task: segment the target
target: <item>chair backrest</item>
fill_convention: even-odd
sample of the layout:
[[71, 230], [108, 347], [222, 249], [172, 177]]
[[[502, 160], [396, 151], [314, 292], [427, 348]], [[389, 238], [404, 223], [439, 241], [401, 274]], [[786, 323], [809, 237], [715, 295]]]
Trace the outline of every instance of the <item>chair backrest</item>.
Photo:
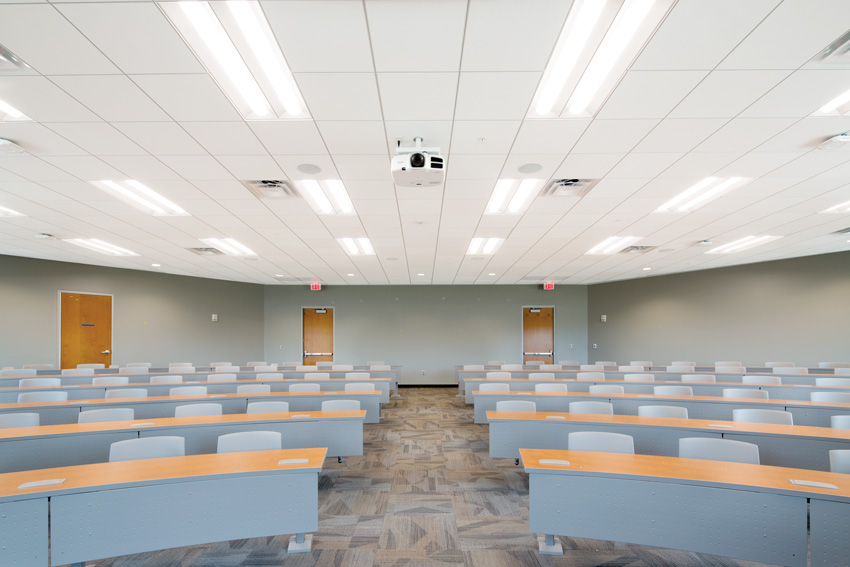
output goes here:
[[666, 371], [671, 372], [694, 372], [696, 367], [692, 366], [676, 365], [671, 365], [666, 367]]
[[509, 384], [501, 383], [482, 383], [478, 385], [478, 391], [509, 391], [510, 387]]
[[332, 370], [337, 371], [350, 371], [354, 369], [352, 364], [333, 364], [332, 366]]
[[663, 385], [653, 386], [653, 393], [656, 395], [679, 396], [693, 396], [693, 389], [689, 386]]
[[360, 410], [360, 400], [327, 400], [322, 402], [321, 407], [321, 411], [345, 411]]
[[346, 372], [344, 376], [347, 379], [367, 379], [371, 378], [371, 374], [368, 372]]
[[624, 387], [620, 385], [592, 385], [588, 388], [590, 393], [599, 393], [620, 394], [624, 394]]
[[61, 378], [24, 378], [19, 380], [18, 385], [20, 387], [61, 387]]
[[738, 366], [715, 366], [715, 372], [720, 373], [733, 373], [737, 374], [738, 373], [742, 374], [746, 372], [746, 368]]
[[771, 361], [765, 362], [765, 367], [769, 368], [773, 368], [782, 367], [782, 368], [795, 367], [795, 362]]
[[748, 398], [769, 399], [769, 394], [767, 390], [732, 388], [727, 388], [722, 390], [722, 396], [726, 398]]
[[684, 383], [716, 383], [716, 375], [700, 374], [683, 374], [681, 377], [681, 381]]
[[206, 377], [208, 382], [220, 382], [235, 381], [238, 379], [237, 374], [233, 373], [222, 373], [220, 374], [210, 374]]
[[551, 384], [536, 384], [534, 391], [537, 392], [568, 392], [568, 386], [563, 383], [553, 383]]
[[522, 364], [518, 364], [512, 363], [514, 364], [502, 364], [501, 366], [501, 370], [514, 371], [520, 370], [524, 369]]
[[544, 371], [554, 371], [561, 370], [562, 368], [560, 364], [542, 364], [539, 366], [539, 370]]
[[0, 376], [37, 376], [37, 369], [20, 369], [10, 368], [6, 369], [0, 370]]
[[367, 367], [368, 366], [379, 365], [384, 365], [386, 361], [380, 360], [370, 360], [366, 362]]
[[373, 391], [377, 388], [374, 383], [356, 382], [358, 383], [353, 383], [345, 384], [344, 391]]
[[527, 366], [536, 366], [538, 367], [543, 364], [543, 361], [529, 360], [531, 361], [526, 361], [525, 364]]
[[200, 403], [196, 404], [187, 404], [176, 406], [175, 411], [175, 417], [185, 417], [208, 416], [222, 415], [222, 405], [219, 403]]
[[773, 367], [773, 373], [784, 374], [800, 374], [805, 375], [809, 374], [808, 368], [800, 367]]
[[613, 415], [613, 404], [608, 402], [592, 401], [578, 401], [569, 403], [569, 413], [579, 413], [598, 414]]
[[536, 404], [534, 401], [512, 400], [506, 400], [496, 402], [496, 411], [513, 412], [536, 412]]
[[715, 361], [714, 366], [717, 367], [722, 367], [726, 366], [733, 367], [741, 367], [742, 363], [739, 361]]
[[75, 368], [73, 369], [62, 369], [60, 372], [61, 375], [94, 375], [94, 369], [90, 368]]
[[296, 371], [302, 372], [306, 372], [313, 371], [317, 370], [318, 366], [314, 365], [296, 365]]
[[250, 414], [259, 413], [276, 413], [289, 412], [289, 406], [288, 402], [278, 401], [261, 401], [257, 402], [248, 402], [246, 413]]
[[622, 376], [624, 381], [634, 382], [651, 381], [655, 381], [655, 377], [654, 374], [626, 374]]
[[644, 360], [642, 361], [631, 361], [630, 360], [629, 365], [636, 366], [641, 366], [645, 368], [647, 368], [653, 366], [653, 365], [652, 361], [648, 361]]
[[[391, 365], [387, 364], [372, 364], [374, 365], [369, 365], [370, 370], [383, 371], [387, 370], [391, 370]], [[481, 370], [483, 370], [483, 365], [480, 366], [482, 366]]]
[[49, 370], [54, 370], [55, 366], [52, 364], [25, 364], [21, 367], [24, 369]]
[[600, 381], [606, 379], [604, 372], [577, 372], [576, 376], [577, 380], [589, 380]]
[[18, 394], [17, 401], [19, 403], [50, 402], [59, 401], [68, 401], [68, 392], [64, 391], [43, 391], [41, 392], [30, 392]]
[[488, 366], [500, 366], [503, 364], [505, 364], [505, 360], [488, 360], [487, 363]]
[[740, 422], [789, 425], [793, 425], [793, 417], [791, 412], [779, 410], [757, 409], [733, 409], [733, 421]]
[[511, 372], [495, 371], [490, 371], [485, 373], [485, 379], [511, 379]]
[[555, 380], [555, 375], [551, 372], [534, 372], [528, 374], [528, 380]]
[[105, 376], [101, 377], [95, 377], [91, 380], [93, 385], [124, 385], [129, 384], [129, 377], [123, 376]]
[[662, 405], [648, 405], [644, 406], [638, 406], [638, 416], [649, 417], [677, 418], [684, 419], [688, 419], [688, 412], [686, 407]]
[[104, 369], [106, 368], [105, 364], [101, 363], [84, 363], [82, 364], [77, 364], [77, 368], [83, 368], [100, 369]]
[[584, 365], [579, 365], [579, 370], [584, 371], [603, 371], [605, 366], [593, 364], [586, 364]]
[[262, 366], [266, 366], [268, 365], [268, 361], [248, 361], [245, 366], [253, 367]]
[[616, 361], [595, 361], [595, 364], [598, 365], [605, 367], [609, 367], [616, 368], [618, 365]]
[[688, 366], [695, 367], [696, 365], [695, 361], [671, 361], [671, 366]]
[[[145, 374], [149, 373], [149, 367], [128, 367], [130, 366], [121, 369], [121, 374]], [[181, 372], [186, 371], [186, 367], [180, 369]]]
[[110, 422], [111, 421], [125, 421], [134, 419], [134, 408], [106, 408], [104, 409], [98, 409], [82, 411], [78, 414], [78, 423]]
[[271, 386], [266, 384], [250, 384], [246, 385], [241, 385], [237, 386], [236, 394], [261, 393], [270, 393], [271, 389]]
[[19, 427], [32, 427], [39, 426], [40, 422], [40, 417], [39, 413], [25, 412], [19, 413], [8, 413], [0, 414], [0, 429]]
[[210, 365], [212, 368], [228, 366], [232, 366], [234, 364], [230, 361], [221, 361], [217, 362], [211, 362]]
[[282, 447], [281, 433], [273, 431], [244, 431], [219, 436], [217, 444], [217, 453], [222, 453], [271, 450], [280, 450]]
[[829, 450], [830, 467], [830, 471], [834, 473], [839, 473], [850, 474], [850, 450], [846, 449], [841, 449], [837, 450]]
[[107, 389], [104, 398], [133, 398], [148, 397], [148, 390], [145, 388], [128, 388], [124, 389]]
[[224, 365], [220, 366], [216, 366], [211, 369], [215, 372], [238, 372], [242, 369], [238, 366], [232, 365]]
[[850, 392], [837, 392], [832, 391], [828, 392], [810, 392], [810, 401], [814, 402], [837, 403], [850, 403]]
[[181, 372], [181, 374], [186, 374], [195, 373], [196, 371], [195, 367], [180, 367], [174, 370]]
[[758, 448], [755, 444], [727, 439], [701, 437], [679, 438], [679, 458], [685, 458], [711, 460], [756, 464], [760, 464]]
[[618, 433], [598, 431], [582, 431], [568, 433], [568, 449], [578, 451], [588, 451], [618, 453], [634, 454], [634, 444], [632, 436]]
[[206, 386], [186, 386], [184, 387], [171, 388], [169, 392], [169, 396], [178, 396], [201, 395], [206, 395], [208, 392]]
[[330, 372], [310, 372], [303, 375], [303, 379], [308, 380], [312, 379], [313, 380], [325, 380], [330, 379]]
[[283, 380], [283, 373], [265, 372], [258, 372], [255, 376], [255, 380]]
[[850, 368], [835, 368], [834, 370], [834, 374], [837, 375], [850, 375]]
[[629, 372], [640, 372], [646, 369], [642, 366], [638, 365], [627, 365], [625, 366], [619, 366], [618, 370], [620, 371]]
[[815, 378], [815, 383], [817, 386], [840, 387], [845, 387], [850, 386], [850, 378], [840, 378], [826, 377], [820, 378]]
[[575, 367], [579, 366], [579, 362], [575, 360], [562, 360], [558, 361], [559, 366], [565, 367], [563, 366]]
[[850, 368], [850, 362], [818, 362], [818, 368]]
[[[145, 367], [149, 368], [152, 367], [152, 363], [148, 362], [131, 362], [124, 365], [122, 366], [127, 367]], [[191, 366], [191, 363], [185, 363], [189, 366]]]
[[777, 376], [769, 376], [747, 375], [743, 375], [742, 378], [742, 384], [781, 384], [781, 377]]
[[170, 363], [169, 364], [169, 368], [180, 367], [194, 367], [194, 364], [191, 362], [172, 362]]
[[182, 375], [156, 375], [150, 377], [150, 383], [154, 384], [182, 383], [183, 379]]
[[335, 365], [332, 361], [319, 361], [315, 363], [316, 368], [320, 368], [333, 369]]
[[484, 365], [482, 364], [467, 364], [463, 365], [463, 370], [479, 371], [483, 371], [484, 369]]
[[832, 428], [845, 429], [850, 429], [850, 415], [834, 415], [830, 417], [830, 424]]
[[294, 384], [290, 384], [288, 391], [291, 392], [319, 392], [321, 388], [319, 384], [305, 383], [298, 383]]
[[185, 456], [185, 438], [176, 436], [155, 436], [132, 439], [117, 442], [110, 444], [109, 462], [155, 458]]

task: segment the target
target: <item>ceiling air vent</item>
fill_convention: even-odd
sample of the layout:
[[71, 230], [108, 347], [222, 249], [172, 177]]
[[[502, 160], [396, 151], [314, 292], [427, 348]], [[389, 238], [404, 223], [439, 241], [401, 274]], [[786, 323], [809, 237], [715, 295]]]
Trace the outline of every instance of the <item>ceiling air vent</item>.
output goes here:
[[210, 247], [202, 247], [200, 248], [188, 248], [187, 250], [201, 256], [212, 256], [223, 255], [224, 253], [216, 248]]
[[246, 180], [240, 182], [259, 199], [272, 199], [300, 197], [299, 193], [288, 181], [278, 180]]
[[623, 249], [618, 253], [622, 254], [642, 254], [656, 249], [658, 246], [630, 246]]
[[562, 179], [555, 179], [549, 182], [543, 189], [540, 194], [541, 197], [551, 196], [552, 197], [584, 197], [598, 181], [597, 179], [564, 178]]
[[846, 227], [848, 228], [841, 229], [837, 231], [836, 231], [832, 234], [850, 234], [850, 227]]

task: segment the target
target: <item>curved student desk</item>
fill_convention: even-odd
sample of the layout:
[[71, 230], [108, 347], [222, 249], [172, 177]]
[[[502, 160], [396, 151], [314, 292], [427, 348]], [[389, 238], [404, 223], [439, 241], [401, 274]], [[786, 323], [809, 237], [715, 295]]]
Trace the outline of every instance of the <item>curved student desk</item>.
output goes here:
[[254, 414], [229, 414], [217, 416], [206, 416], [57, 425], [0, 429], [0, 473], [103, 462], [107, 462], [111, 443], [128, 439], [157, 436], [180, 436], [185, 438], [186, 455], [216, 453], [218, 436], [231, 433], [258, 430], [281, 432], [283, 448], [327, 447], [329, 457], [359, 456], [363, 454], [363, 426], [366, 410], [323, 412], [319, 411]]
[[716, 396], [664, 396], [649, 394], [613, 394], [577, 392], [532, 392], [512, 391], [490, 392], [474, 391], [474, 423], [487, 423], [487, 411], [496, 411], [496, 402], [507, 400], [520, 400], [535, 401], [537, 411], [550, 412], [569, 412], [569, 403], [576, 401], [598, 401], [609, 402], [613, 404], [615, 414], [636, 415], [638, 406], [645, 405], [669, 405], [687, 407], [689, 417], [696, 419], [714, 419], [731, 420], [733, 409], [772, 409], [792, 412], [794, 424], [822, 427], [829, 427], [831, 415], [850, 415], [850, 403], [835, 403], [811, 402], [800, 400], [780, 400], [745, 398], [727, 398]]
[[9, 403], [0, 404], [0, 413], [17, 412], [36, 412], [40, 414], [40, 424], [47, 425], [77, 423], [79, 411], [115, 407], [129, 407], [134, 409], [136, 421], [154, 418], [173, 417], [176, 406], [191, 403], [220, 403], [224, 414], [245, 414], [248, 403], [259, 401], [288, 401], [290, 411], [320, 410], [322, 401], [347, 399], [360, 401], [360, 408], [366, 410], [366, 423], [378, 423], [380, 419], [380, 391], [326, 391], [324, 392], [283, 392], [240, 394], [213, 394], [189, 396], [159, 396], [140, 398], [118, 398], [75, 400], [55, 402]]
[[117, 390], [129, 388], [147, 388], [149, 396], [168, 396], [171, 388], [185, 386], [206, 386], [209, 394], [236, 393], [238, 386], [262, 384], [269, 385], [272, 392], [287, 392], [292, 384], [302, 384], [307, 383], [319, 385], [321, 391], [343, 391], [347, 384], [360, 383], [372, 383], [381, 394], [380, 399], [381, 404], [390, 403], [390, 378], [348, 379], [327, 379], [241, 380], [222, 382], [186, 379], [188, 374], [181, 383], [162, 383], [136, 382], [118, 385], [100, 384], [94, 385], [90, 383], [78, 384], [66, 384], [56, 387], [32, 387], [6, 386], [0, 387], [0, 403], [11, 403], [17, 401], [18, 394], [28, 392], [63, 390], [68, 392], [70, 399], [103, 398], [106, 390]]
[[325, 447], [287, 450], [212, 454], [92, 464], [0, 474], [0, 564], [18, 567], [41, 567], [70, 564], [82, 567], [85, 561], [168, 548], [221, 541], [293, 533], [297, 536], [290, 539], [290, 552], [309, 552], [310, 540], [304, 533], [318, 530], [318, 478], [326, 453]]
[[[545, 554], [561, 554], [563, 550], [553, 535], [606, 540], [686, 550], [792, 567], [805, 567], [807, 563], [807, 544], [810, 540], [811, 566], [846, 566], [850, 550], [850, 540], [846, 536], [846, 528], [850, 521], [850, 475], [799, 469], [660, 456], [532, 449], [520, 449], [521, 457], [529, 479], [529, 523], [531, 532], [545, 534], [539, 550]], [[793, 481], [823, 483], [834, 488], [804, 486]], [[812, 524], [808, 535], [807, 520]]]
[[752, 443], [758, 445], [761, 464], [829, 471], [829, 449], [850, 449], [850, 430], [797, 425], [793, 426], [698, 419], [659, 418], [624, 415], [577, 414], [553, 412], [506, 412], [488, 411], [487, 415], [489, 422], [490, 458], [519, 458], [519, 448], [557, 449], [567, 450], [568, 446], [568, 434], [577, 431], [600, 431], [626, 434], [634, 438], [635, 453], [666, 456], [678, 456], [678, 443], [680, 438], [689, 437], [723, 438]]

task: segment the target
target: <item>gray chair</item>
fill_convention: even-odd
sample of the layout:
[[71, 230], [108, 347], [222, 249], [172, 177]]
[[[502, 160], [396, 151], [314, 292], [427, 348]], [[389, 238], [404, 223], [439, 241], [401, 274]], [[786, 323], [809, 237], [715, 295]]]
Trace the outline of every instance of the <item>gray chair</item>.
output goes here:
[[652, 387], [654, 395], [679, 396], [693, 396], [693, 389], [689, 386], [662, 385]]
[[815, 383], [817, 386], [838, 387], [850, 387], [850, 378], [826, 377], [815, 378]]
[[262, 393], [270, 393], [271, 389], [271, 386], [266, 384], [250, 384], [246, 385], [241, 385], [237, 386], [236, 394]]
[[534, 401], [512, 400], [506, 400], [496, 402], [496, 411], [509, 412], [536, 412], [536, 404]]
[[175, 417], [187, 417], [210, 416], [222, 415], [222, 405], [218, 403], [200, 403], [196, 404], [190, 404], [180, 405], [175, 408]]
[[283, 380], [283, 373], [267, 372], [258, 372], [255, 376], [255, 380]]
[[118, 421], [126, 421], [134, 419], [134, 408], [107, 408], [105, 409], [98, 409], [82, 411], [78, 414], [78, 423], [88, 423]]
[[742, 363], [739, 361], [715, 361], [714, 366], [717, 367], [742, 367]]
[[297, 384], [290, 384], [288, 391], [291, 392], [319, 392], [321, 387], [317, 384], [305, 383], [299, 383]]
[[579, 365], [579, 370], [585, 372], [604, 371], [605, 367], [601, 365], [595, 364], [588, 364], [584, 365]]
[[746, 368], [741, 366], [715, 366], [715, 373], [736, 374], [742, 374], [746, 372]]
[[810, 392], [810, 401], [814, 402], [833, 403], [850, 403], [850, 392], [834, 392]]
[[248, 402], [246, 412], [247, 414], [262, 413], [284, 413], [289, 412], [289, 406], [288, 402], [278, 401], [262, 401], [258, 402]]
[[756, 464], [760, 464], [759, 459], [758, 446], [751, 443], [726, 439], [696, 437], [692, 438], [679, 438], [679, 458], [685, 458], [711, 460]]
[[223, 453], [272, 450], [280, 450], [282, 447], [281, 433], [273, 431], [246, 431], [222, 435], [218, 437], [217, 448], [217, 453]]
[[194, 367], [194, 364], [191, 362], [171, 362], [173, 363], [169, 363], [169, 368], [190, 367]]
[[96, 377], [92, 379], [92, 385], [125, 385], [129, 384], [129, 377], [123, 376], [104, 376], [102, 377]]
[[644, 366], [636, 365], [626, 365], [622, 366], [619, 366], [618, 370], [622, 372], [640, 372], [645, 370]]
[[161, 376], [150, 376], [150, 384], [161, 384], [182, 383], [184, 378], [180, 375], [163, 375]]
[[238, 372], [242, 369], [238, 366], [229, 365], [231, 366], [218, 366], [212, 367], [213, 372]]
[[230, 361], [221, 361], [217, 362], [211, 362], [210, 365], [212, 368], [225, 367], [229, 367], [233, 365], [234, 364]]
[[19, 427], [32, 427], [39, 426], [40, 422], [40, 416], [38, 413], [28, 412], [22, 412], [20, 413], [10, 413], [0, 414], [0, 429]]
[[321, 411], [356, 411], [360, 410], [360, 400], [327, 400], [322, 402], [321, 407]]
[[37, 376], [37, 369], [28, 369], [24, 368], [22, 369], [10, 368], [0, 370], [0, 376]]
[[695, 372], [695, 366], [689, 366], [671, 365], [666, 367], [666, 372]]
[[624, 394], [624, 387], [620, 385], [590, 385], [589, 388], [589, 393], [619, 394]]
[[30, 392], [18, 394], [17, 401], [19, 403], [55, 402], [60, 401], [68, 401], [68, 392], [64, 391], [43, 391], [41, 392]]
[[346, 372], [344, 376], [345, 379], [370, 379], [372, 375], [368, 372]]
[[245, 366], [252, 367], [262, 366], [266, 366], [268, 365], [268, 361], [248, 361]]
[[836, 473], [850, 474], [850, 450], [846, 449], [829, 451], [830, 466], [830, 471]]
[[606, 379], [604, 372], [577, 372], [576, 377], [577, 380], [598, 381], [602, 381]]
[[528, 374], [528, 380], [555, 380], [555, 375], [551, 372], [536, 372]]
[[509, 391], [510, 389], [509, 384], [501, 383], [483, 383], [478, 385], [478, 391]]
[[558, 371], [562, 370], [562, 366], [559, 364], [542, 364], [539, 366], [539, 370], [544, 371]]
[[107, 368], [106, 367], [105, 364], [101, 363], [85, 363], [81, 364], [77, 364], [77, 368], [103, 369]]
[[376, 391], [375, 383], [366, 383], [359, 382], [355, 383], [344, 384], [344, 391], [348, 392], [351, 391]]
[[185, 438], [176, 436], [154, 436], [125, 440], [110, 444], [109, 462], [181, 456], [185, 456]]
[[220, 374], [210, 374], [206, 377], [208, 382], [222, 382], [237, 381], [237, 374], [233, 373], [224, 373]]
[[278, 370], [278, 365], [261, 365], [253, 366], [253, 370], [256, 372], [274, 372]]
[[638, 416], [645, 417], [677, 418], [682, 419], [688, 419], [688, 413], [687, 408], [678, 406], [656, 405], [638, 406]]
[[148, 397], [148, 390], [145, 388], [127, 388], [125, 389], [116, 389], [106, 390], [104, 398], [137, 398]]
[[568, 434], [568, 450], [634, 454], [634, 447], [633, 436], [611, 432], [591, 431], [584, 431], [582, 432], [572, 432]]
[[523, 365], [521, 364], [502, 364], [501, 366], [501, 370], [506, 371], [519, 371], [523, 370]]
[[181, 387], [171, 388], [169, 392], [169, 396], [179, 396], [202, 395], [208, 395], [207, 387], [203, 386], [187, 386]]
[[652, 367], [653, 366], [653, 362], [652, 361], [644, 360], [638, 360], [636, 361], [631, 361], [630, 360], [629, 365], [636, 366], [640, 366], [646, 368]]
[[795, 367], [795, 362], [771, 361], [765, 362], [765, 367], [770, 368], [791, 368]]
[[485, 379], [511, 379], [511, 372], [493, 371], [485, 373]]
[[808, 368], [800, 367], [773, 367], [773, 373], [784, 374], [793, 374], [808, 375], [809, 373]]
[[[149, 367], [127, 367], [121, 369], [121, 374], [145, 374], [149, 373]], [[185, 369], [181, 367], [180, 371], [185, 371]]]
[[563, 383], [553, 383], [551, 384], [536, 384], [534, 391], [537, 392], [568, 392], [568, 386]]
[[781, 377], [777, 376], [765, 376], [744, 375], [742, 378], [742, 384], [765, 384], [776, 385], [781, 384]]
[[654, 374], [643, 374], [632, 373], [623, 375], [623, 381], [633, 382], [655, 381], [655, 377]]
[[61, 378], [23, 378], [18, 381], [18, 387], [61, 387]]
[[334, 371], [351, 371], [354, 369], [352, 364], [333, 364], [330, 368]]
[[308, 380], [330, 380], [330, 372], [311, 372], [303, 374], [303, 379]]
[[830, 417], [831, 426], [832, 428], [845, 429], [850, 429], [850, 415], [835, 415]]
[[569, 413], [576, 413], [599, 414], [608, 415], [613, 415], [613, 406], [610, 402], [588, 401], [569, 402]]
[[722, 389], [722, 396], [725, 398], [739, 398], [762, 399], [769, 399], [769, 394], [767, 390], [731, 388]]
[[686, 366], [695, 367], [696, 365], [695, 361], [671, 361], [671, 366]]
[[681, 381], [684, 383], [716, 383], [716, 379], [715, 375], [685, 374], [681, 375]]
[[[152, 363], [148, 362], [132, 362], [125, 364], [124, 367], [145, 367], [150, 368], [152, 367]], [[187, 366], [191, 366], [191, 363], [187, 363]]]
[[831, 369], [840, 368], [850, 368], [850, 362], [818, 362], [818, 368], [833, 368]]
[[467, 365], [463, 365], [463, 370], [472, 371], [484, 371], [484, 365], [482, 364], [465, 364]]
[[73, 369], [62, 369], [60, 372], [61, 375], [94, 375], [94, 369], [90, 368], [75, 368]]
[[779, 410], [757, 409], [733, 409], [733, 421], [738, 422], [774, 424], [793, 425], [793, 416], [791, 412]]

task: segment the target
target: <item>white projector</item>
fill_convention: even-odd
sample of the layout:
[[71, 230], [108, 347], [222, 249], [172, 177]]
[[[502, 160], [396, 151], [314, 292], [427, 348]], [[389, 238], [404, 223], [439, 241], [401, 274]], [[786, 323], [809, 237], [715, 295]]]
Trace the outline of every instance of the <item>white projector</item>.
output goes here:
[[400, 186], [417, 187], [426, 187], [439, 185], [443, 182], [445, 174], [444, 164], [444, 158], [439, 155], [439, 148], [421, 148], [422, 138], [416, 137], [416, 148], [399, 148], [398, 153], [391, 161], [391, 172], [395, 184]]

